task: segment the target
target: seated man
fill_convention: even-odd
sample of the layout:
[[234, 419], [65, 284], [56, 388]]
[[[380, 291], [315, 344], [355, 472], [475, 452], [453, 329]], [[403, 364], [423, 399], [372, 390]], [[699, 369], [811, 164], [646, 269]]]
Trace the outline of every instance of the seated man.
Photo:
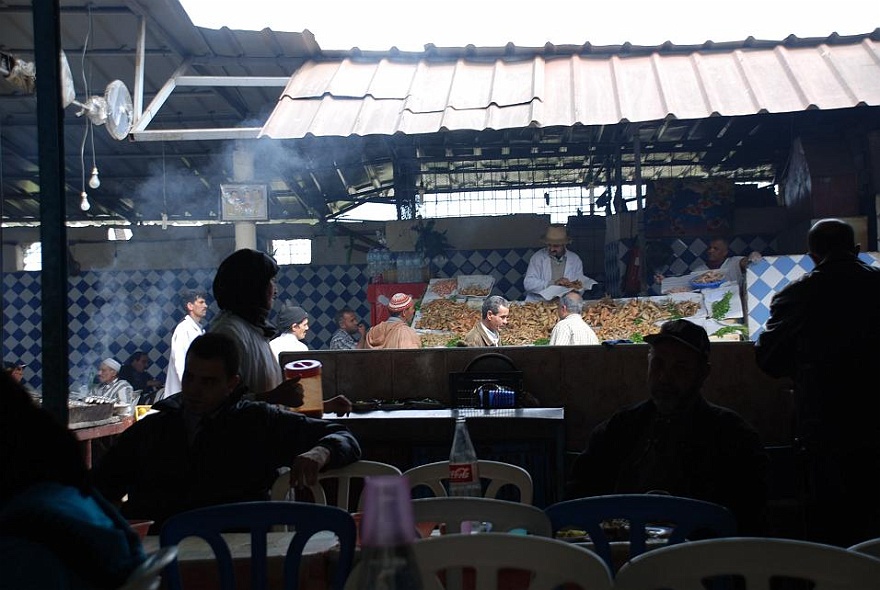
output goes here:
[[681, 318], [664, 323], [659, 334], [644, 336], [650, 347], [648, 354], [648, 382], [650, 398], [637, 404], [621, 409], [592, 431], [586, 450], [574, 461], [566, 494], [568, 498], [625, 493], [644, 493], [655, 490], [720, 504], [730, 509], [737, 521], [739, 534], [762, 535], [767, 491], [766, 477], [767, 457], [757, 431], [732, 410], [706, 402], [700, 390], [710, 370], [708, 336], [703, 328]]
[[119, 503], [127, 493], [129, 500], [121, 505], [123, 514], [130, 518], [155, 520], [153, 530], [158, 530], [170, 515], [199, 507], [234, 502], [267, 500], [279, 467], [290, 466], [291, 485], [298, 487], [315, 484], [320, 469], [341, 467], [360, 459], [361, 450], [357, 440], [344, 426], [332, 422], [310, 418], [280, 406], [242, 399], [236, 390], [240, 383], [238, 353], [234, 341], [223, 333], [208, 333], [195, 339], [187, 352], [181, 392], [152, 405], [159, 412], [145, 417], [123, 432], [94, 471], [94, 482], [108, 499]]
[[119, 362], [112, 358], [106, 358], [99, 364], [98, 377], [99, 383], [92, 388], [89, 396], [103, 398], [113, 402], [127, 404], [133, 402], [133, 387], [128, 381], [119, 378], [118, 375], [121, 366]]

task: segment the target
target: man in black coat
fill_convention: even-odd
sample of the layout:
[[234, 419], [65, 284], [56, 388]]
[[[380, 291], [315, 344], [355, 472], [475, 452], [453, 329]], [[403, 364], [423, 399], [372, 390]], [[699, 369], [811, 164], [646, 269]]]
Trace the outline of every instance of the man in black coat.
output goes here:
[[763, 370], [774, 377], [790, 377], [795, 381], [796, 447], [799, 452], [807, 501], [807, 539], [846, 546], [880, 535], [880, 394], [877, 390], [876, 368], [880, 357], [880, 270], [859, 260], [853, 227], [840, 219], [823, 219], [814, 224], [808, 234], [809, 256], [816, 265], [814, 269], [788, 285], [772, 297], [768, 322], [755, 344], [756, 361]]
[[152, 406], [159, 413], [144, 417], [120, 435], [93, 473], [95, 485], [110, 500], [118, 502], [127, 494], [129, 499], [120, 506], [126, 518], [153, 519], [156, 531], [170, 515], [200, 507], [224, 503], [266, 500], [279, 468], [290, 467], [291, 486], [314, 485], [320, 469], [341, 467], [360, 459], [361, 449], [353, 434], [340, 424], [308, 417], [280, 406], [240, 399], [237, 347], [230, 337], [220, 333], [208, 333], [195, 339], [187, 352], [182, 391]]
[[758, 535], [763, 534], [767, 493], [766, 475], [767, 457], [757, 431], [732, 410], [707, 402], [700, 392], [710, 369], [709, 357], [710, 345], [705, 329], [681, 318], [663, 323], [660, 333], [644, 337], [650, 345], [648, 360], [649, 399], [621, 409], [592, 431], [586, 449], [573, 463], [566, 494], [569, 499], [588, 496], [658, 491], [724, 505], [734, 514], [740, 535]]

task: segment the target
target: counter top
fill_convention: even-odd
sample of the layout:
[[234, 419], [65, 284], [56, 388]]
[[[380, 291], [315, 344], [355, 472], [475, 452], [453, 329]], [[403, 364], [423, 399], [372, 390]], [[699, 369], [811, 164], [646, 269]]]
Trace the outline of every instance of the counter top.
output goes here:
[[471, 419], [514, 418], [564, 420], [564, 408], [519, 408], [517, 409], [437, 409], [393, 410], [389, 411], [377, 410], [367, 412], [353, 413], [347, 416], [337, 416], [333, 414], [325, 414], [323, 418], [337, 421], [383, 419], [451, 419], [459, 415]]

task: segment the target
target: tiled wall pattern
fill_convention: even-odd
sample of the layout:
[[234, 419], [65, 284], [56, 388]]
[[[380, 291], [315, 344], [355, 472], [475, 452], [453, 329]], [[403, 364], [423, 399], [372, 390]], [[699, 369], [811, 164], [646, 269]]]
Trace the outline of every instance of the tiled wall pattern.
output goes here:
[[[184, 314], [177, 295], [188, 288], [206, 290], [209, 307], [208, 322], [218, 311], [210, 292], [215, 269], [159, 271], [88, 271], [71, 278], [69, 287], [70, 377], [74, 387], [94, 378], [99, 361], [111, 355], [123, 363], [136, 349], [146, 350], [152, 363], [147, 372], [164, 379], [171, 334]], [[347, 305], [369, 321], [369, 307], [366, 297], [366, 265], [282, 266], [277, 279], [280, 301], [292, 300], [309, 312], [311, 329], [305, 341], [311, 349], [326, 348], [335, 329], [334, 316], [337, 309]], [[10, 272], [2, 275], [2, 355], [4, 360], [18, 360], [28, 364], [25, 374], [26, 383], [38, 391], [42, 385], [40, 272]], [[522, 298], [522, 278], [534, 249], [455, 251], [438, 271], [438, 276], [455, 276], [459, 274], [492, 274], [496, 279], [496, 292], [514, 300]]]
[[[747, 305], [749, 310], [748, 327], [751, 340], [755, 340], [762, 331], [769, 316], [769, 309], [772, 297], [777, 292], [794, 280], [812, 270], [815, 266], [811, 258], [805, 254], [795, 256], [768, 256], [761, 261], [749, 266], [747, 271], [748, 299]], [[862, 253], [859, 256], [861, 260], [876, 267], [880, 267], [880, 253], [874, 252]]]

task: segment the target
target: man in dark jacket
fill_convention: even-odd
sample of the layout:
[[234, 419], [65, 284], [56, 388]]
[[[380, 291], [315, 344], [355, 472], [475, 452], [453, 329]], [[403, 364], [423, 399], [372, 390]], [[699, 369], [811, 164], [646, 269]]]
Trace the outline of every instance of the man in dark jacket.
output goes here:
[[341, 467], [360, 459], [361, 450], [357, 440], [344, 426], [328, 421], [313, 419], [279, 406], [244, 400], [235, 392], [239, 385], [237, 347], [230, 337], [219, 333], [208, 333], [195, 339], [188, 350], [183, 380], [183, 391], [154, 405], [159, 414], [147, 416], [122, 433], [93, 473], [95, 484], [109, 500], [119, 502], [127, 493], [129, 501], [122, 503], [123, 514], [130, 518], [155, 520], [154, 531], [171, 515], [198, 507], [233, 502], [266, 500], [279, 468], [289, 466], [292, 487], [315, 484], [320, 469]]
[[823, 219], [813, 225], [808, 234], [809, 256], [816, 265], [814, 269], [788, 285], [773, 297], [765, 330], [759, 335], [755, 348], [757, 364], [772, 377], [792, 377], [795, 387], [796, 443], [802, 462], [807, 503], [807, 538], [813, 540], [846, 546], [880, 535], [880, 399], [874, 374], [880, 355], [880, 271], [860, 260], [853, 228], [840, 219]]
[[650, 399], [622, 409], [592, 431], [586, 450], [573, 463], [567, 490], [567, 498], [624, 493], [644, 493], [655, 491], [712, 502], [727, 507], [735, 516], [739, 534], [758, 535], [763, 533], [766, 502], [766, 456], [757, 431], [732, 410], [709, 403], [701, 396], [701, 388], [710, 370], [708, 336], [703, 328], [686, 320], [672, 320], [662, 325], [660, 333], [644, 337], [650, 345], [648, 357], [648, 376]]

